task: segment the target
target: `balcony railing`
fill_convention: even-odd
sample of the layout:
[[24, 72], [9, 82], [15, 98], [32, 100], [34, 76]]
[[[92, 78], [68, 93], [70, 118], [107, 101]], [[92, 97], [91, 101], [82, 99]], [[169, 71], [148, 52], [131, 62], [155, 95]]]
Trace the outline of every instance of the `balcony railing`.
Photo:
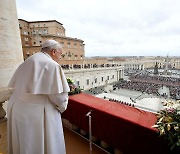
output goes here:
[[[88, 136], [89, 128], [89, 120], [86, 114], [92, 109], [91, 117], [92, 119], [91, 123], [92, 133], [92, 139], [95, 150], [103, 153], [107, 153], [101, 149], [103, 148], [110, 153], [117, 154], [118, 153], [130, 154], [135, 153], [142, 154], [146, 153], [147, 154], [161, 153], [166, 154], [170, 153], [167, 146], [166, 142], [160, 138], [158, 134], [156, 129], [150, 127], [155, 124], [156, 120], [156, 115], [152, 113], [144, 111], [122, 104], [116, 102], [112, 102], [95, 97], [87, 94], [82, 93], [76, 95], [70, 96], [68, 107], [66, 111], [62, 114], [63, 122], [69, 129], [67, 130], [65, 127], [65, 136], [66, 144], [67, 148], [72, 146], [68, 146], [67, 144], [70, 144], [70, 138], [72, 139], [73, 137], [68, 138], [67, 131], [73, 130], [72, 132], [76, 134], [82, 134], [79, 136], [80, 140], [76, 140], [73, 144], [77, 142], [81, 142], [82, 139], [84, 143], [86, 143], [86, 151], [88, 154], [88, 144], [89, 134]], [[2, 91], [5, 93], [0, 93], [2, 97], [1, 102], [7, 100], [11, 94], [10, 90], [7, 89]], [[4, 118], [4, 112], [1, 116], [1, 124]], [[79, 151], [81, 148], [79, 146]], [[98, 147], [103, 147], [101, 148], [96, 148]], [[2, 114], [2, 107], [1, 112]], [[81, 146], [84, 147], [84, 145]]]
[[68, 107], [66, 111], [62, 115], [62, 117], [72, 124], [76, 126], [77, 131], [82, 131], [86, 137], [88, 135], [89, 127], [89, 123], [88, 119], [85, 115], [92, 109], [92, 115], [91, 113], [92, 120], [91, 124], [92, 130], [92, 136], [98, 140], [93, 142], [99, 144], [99, 140], [104, 142], [108, 145], [107, 149], [110, 153], [114, 153], [112, 149], [117, 149], [123, 153], [126, 154], [138, 153], [139, 154], [150, 154], [161, 153], [165, 154], [170, 153], [167, 146], [166, 142], [160, 138], [158, 134], [156, 129], [152, 128], [156, 121], [156, 114], [144, 111], [122, 104], [101, 99], [87, 94], [81, 93], [81, 94], [70, 96]]

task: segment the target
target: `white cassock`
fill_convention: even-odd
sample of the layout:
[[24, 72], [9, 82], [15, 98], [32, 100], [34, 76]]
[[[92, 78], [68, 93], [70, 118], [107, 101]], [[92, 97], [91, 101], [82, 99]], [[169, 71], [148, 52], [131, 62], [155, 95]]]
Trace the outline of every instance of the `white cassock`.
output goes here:
[[[62, 69], [59, 64], [54, 61], [49, 55], [41, 52], [39, 52], [29, 58], [24, 62], [20, 65], [14, 74], [8, 86], [14, 88], [14, 91], [8, 103], [8, 109], [7, 113], [8, 119], [8, 153], [11, 154], [66, 154], [64, 139], [61, 117], [60, 113], [67, 109], [66, 108], [68, 103], [68, 97], [69, 87]], [[60, 111], [59, 113], [55, 107], [57, 105]]]

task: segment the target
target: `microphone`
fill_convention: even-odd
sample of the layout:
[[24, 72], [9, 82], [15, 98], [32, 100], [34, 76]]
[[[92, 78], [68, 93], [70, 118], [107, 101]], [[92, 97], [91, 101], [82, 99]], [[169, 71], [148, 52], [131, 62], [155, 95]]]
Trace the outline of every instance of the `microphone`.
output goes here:
[[86, 115], [86, 116], [90, 116], [90, 115], [92, 111], [91, 109]]

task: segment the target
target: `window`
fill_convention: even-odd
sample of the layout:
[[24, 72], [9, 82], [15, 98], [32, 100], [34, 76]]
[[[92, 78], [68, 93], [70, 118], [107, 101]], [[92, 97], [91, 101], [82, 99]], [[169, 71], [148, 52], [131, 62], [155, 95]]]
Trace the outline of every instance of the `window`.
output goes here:
[[89, 85], [89, 79], [86, 80], [87, 85]]
[[77, 58], [77, 55], [74, 55], [76, 61]]
[[64, 42], [60, 42], [61, 46], [64, 47]]
[[28, 52], [26, 54], [28, 58], [30, 55], [30, 53]]
[[66, 54], [63, 54], [61, 55], [64, 60], [65, 55]]
[[69, 48], [71, 47], [69, 41], [67, 44], [68, 49]]
[[36, 44], [36, 42], [33, 43]]
[[28, 38], [24, 38], [25, 41], [28, 41]]
[[24, 35], [27, 35], [28, 34], [25, 30], [24, 33]]
[[101, 77], [101, 81], [103, 81], [103, 77]]
[[95, 78], [95, 83], [97, 83], [97, 78]]
[[35, 34], [36, 34], [36, 31], [34, 29], [32, 33]]
[[81, 50], [83, 46], [81, 42], [80, 45]]
[[48, 33], [46, 29], [44, 29], [44, 34], [47, 34]]
[[114, 75], [112, 75], [112, 79], [114, 79]]
[[80, 82], [78, 80], [77, 83], [78, 87], [80, 84]]
[[109, 80], [109, 76], [107, 76], [107, 80]]
[[68, 57], [71, 57], [71, 52], [68, 52]]

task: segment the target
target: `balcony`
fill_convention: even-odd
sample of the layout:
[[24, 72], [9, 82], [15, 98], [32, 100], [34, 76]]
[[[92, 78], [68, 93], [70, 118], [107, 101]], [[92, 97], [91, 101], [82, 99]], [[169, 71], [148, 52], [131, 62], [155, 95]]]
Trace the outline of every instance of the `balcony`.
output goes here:
[[[84, 138], [79, 135], [70, 129], [66, 127], [64, 127], [64, 132], [66, 148], [67, 154], [89, 154], [89, 142]], [[0, 122], [0, 154], [7, 154], [7, 134], [6, 129], [7, 131], [7, 126], [6, 120]], [[94, 145], [92, 147], [92, 154], [108, 154], [104, 150]]]
[[110, 153], [114, 153], [114, 149], [118, 149], [120, 153], [129, 154], [135, 153], [142, 154], [170, 153], [167, 148], [167, 144], [158, 136], [156, 129], [152, 128], [156, 121], [156, 115], [152, 113], [144, 111], [122, 104], [101, 99], [87, 94], [82, 93], [77, 95], [71, 96], [69, 101], [68, 108], [62, 115], [62, 117], [72, 124], [76, 126], [81, 130], [87, 133], [89, 129], [88, 126], [88, 119], [85, 115], [92, 109], [92, 136], [106, 143], [109, 147], [104, 148]]
[[[170, 153], [165, 142], [157, 135], [157, 130], [151, 127], [156, 121], [156, 115], [152, 113], [140, 110], [133, 107], [128, 106], [114, 102], [107, 101], [87, 94], [81, 93], [81, 94], [70, 96], [68, 108], [62, 115], [64, 128], [64, 132], [66, 145], [67, 154], [84, 154], [89, 153], [89, 143], [88, 138], [89, 124], [89, 120], [86, 115], [91, 109], [92, 111], [91, 115], [92, 121], [92, 140], [93, 138], [92, 154], [104, 154], [108, 153], [117, 154], [130, 154], [134, 153], [143, 154], [166, 154]], [[5, 131], [1, 131], [0, 138], [0, 146], [4, 145], [0, 149], [0, 153], [5, 153], [2, 148], [7, 149], [6, 148], [7, 145], [2, 144], [6, 139], [6, 135], [7, 135]], [[6, 130], [6, 120], [1, 118], [0, 127], [1, 129]]]
[[[73, 130], [66, 127], [64, 127], [64, 132], [66, 148], [67, 154], [87, 154], [91, 153], [89, 151], [89, 144], [88, 140], [77, 133], [76, 134]], [[103, 148], [97, 147], [97, 146], [93, 144], [92, 149], [92, 154], [107, 154], [107, 152], [102, 149]]]

